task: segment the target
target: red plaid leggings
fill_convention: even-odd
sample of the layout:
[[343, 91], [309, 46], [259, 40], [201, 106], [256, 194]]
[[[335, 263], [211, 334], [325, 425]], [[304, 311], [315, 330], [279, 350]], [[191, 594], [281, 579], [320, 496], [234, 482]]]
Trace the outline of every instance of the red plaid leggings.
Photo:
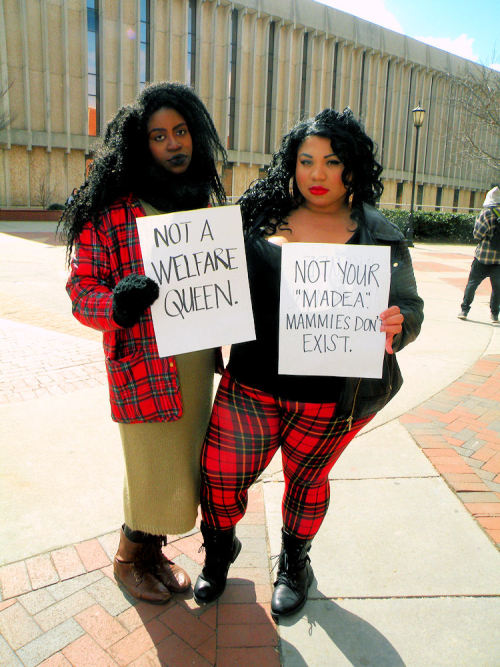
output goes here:
[[329, 472], [343, 451], [359, 430], [369, 422], [372, 416], [355, 422], [348, 432], [345, 420], [334, 420], [335, 403], [308, 403], [285, 400], [238, 383], [226, 371], [221, 379], [201, 457], [201, 504], [203, 519], [212, 528], [228, 529], [236, 524], [244, 515], [248, 500], [248, 489], [270, 462], [277, 449], [281, 447], [285, 489], [282, 506], [284, 528], [291, 534], [302, 539], [311, 539], [316, 535], [327, 512], [330, 497]]

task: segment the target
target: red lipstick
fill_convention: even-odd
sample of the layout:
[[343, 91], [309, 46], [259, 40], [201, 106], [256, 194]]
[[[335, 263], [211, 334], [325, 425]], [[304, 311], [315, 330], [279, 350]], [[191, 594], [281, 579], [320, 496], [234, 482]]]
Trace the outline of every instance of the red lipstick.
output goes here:
[[310, 193], [313, 195], [323, 195], [327, 193], [328, 189], [321, 186], [314, 186], [309, 188]]

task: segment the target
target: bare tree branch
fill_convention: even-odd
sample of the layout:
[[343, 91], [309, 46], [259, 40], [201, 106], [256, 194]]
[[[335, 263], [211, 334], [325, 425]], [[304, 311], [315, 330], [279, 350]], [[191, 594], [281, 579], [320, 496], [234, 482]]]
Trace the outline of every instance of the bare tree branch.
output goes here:
[[463, 76], [455, 80], [456, 85], [452, 87], [451, 104], [464, 120], [458, 138], [464, 157], [482, 162], [487, 164], [495, 169], [500, 169], [500, 73], [487, 67], [476, 66], [472, 68]]

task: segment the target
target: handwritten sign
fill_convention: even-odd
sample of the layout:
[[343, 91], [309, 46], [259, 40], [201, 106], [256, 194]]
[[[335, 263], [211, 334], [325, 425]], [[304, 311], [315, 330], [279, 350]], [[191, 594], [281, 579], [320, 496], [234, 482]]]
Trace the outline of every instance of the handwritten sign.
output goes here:
[[291, 243], [282, 245], [282, 263], [280, 309], [279, 374], [381, 378], [386, 332], [380, 332], [380, 313], [387, 308], [390, 282], [390, 249], [386, 246], [369, 246], [310, 243]]
[[242, 231], [240, 206], [226, 206], [138, 218], [137, 223], [145, 273], [160, 286], [160, 295], [151, 308], [159, 355], [163, 357], [255, 339], [255, 335]]

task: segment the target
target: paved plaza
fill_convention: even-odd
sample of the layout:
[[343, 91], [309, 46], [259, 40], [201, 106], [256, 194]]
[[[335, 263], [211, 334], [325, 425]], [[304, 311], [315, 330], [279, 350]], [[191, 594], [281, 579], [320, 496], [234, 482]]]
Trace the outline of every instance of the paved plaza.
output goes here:
[[[495, 667], [500, 664], [500, 328], [489, 321], [489, 283], [481, 284], [467, 321], [457, 319], [474, 247], [416, 243], [411, 251], [420, 294], [425, 299], [425, 321], [420, 338], [397, 356], [406, 382], [399, 394], [350, 445], [331, 473], [331, 508], [310, 553], [315, 577], [306, 606], [299, 614], [276, 625], [269, 614], [276, 557], [279, 552], [283, 479], [278, 456], [250, 492], [249, 510], [237, 530], [244, 548], [230, 572], [227, 589], [217, 603], [200, 609], [189, 591], [161, 607], [137, 602], [116, 586], [111, 569], [122, 518], [122, 461], [118, 428], [110, 419], [100, 333], [81, 326], [73, 317], [65, 289], [65, 252], [49, 224], [0, 223], [0, 514], [0, 666], [98, 667], [102, 666], [255, 666]], [[196, 578], [203, 564], [202, 538], [197, 527], [187, 536], [170, 536], [166, 552]]]

